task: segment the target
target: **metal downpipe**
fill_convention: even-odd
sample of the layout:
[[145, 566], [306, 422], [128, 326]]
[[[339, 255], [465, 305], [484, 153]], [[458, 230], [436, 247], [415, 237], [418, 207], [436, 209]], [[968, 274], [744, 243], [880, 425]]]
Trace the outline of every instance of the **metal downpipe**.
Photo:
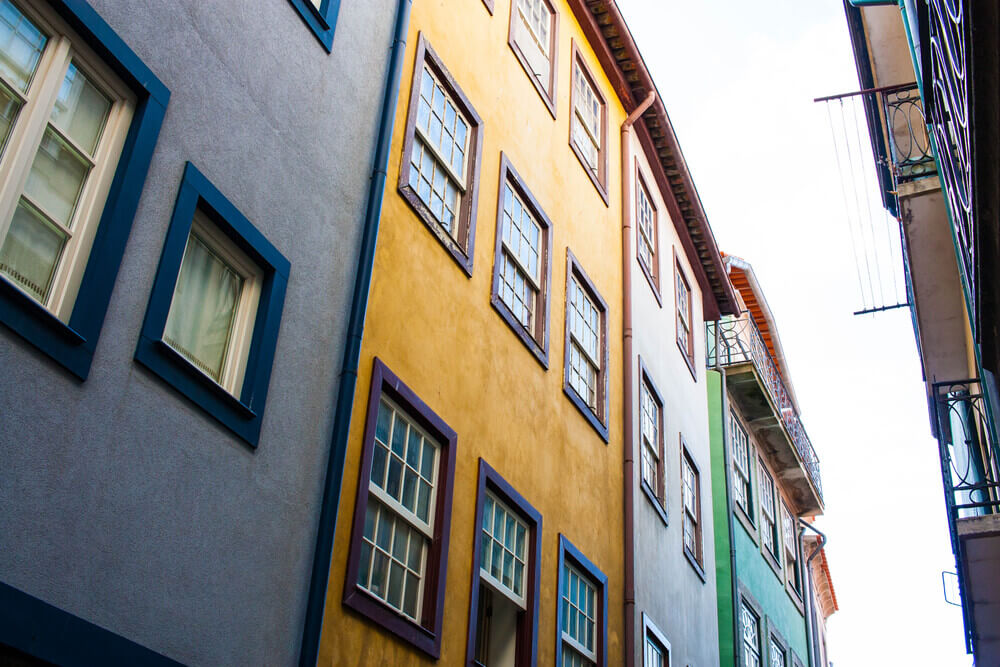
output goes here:
[[392, 138], [412, 0], [398, 0], [395, 23], [369, 188], [341, 371], [338, 384], [333, 430], [320, 510], [318, 528], [299, 659], [299, 667], [314, 667], [318, 659], [319, 646], [344, 469], [352, 410], [354, 401], [365, 319], [369, 296], [389, 157]]
[[631, 275], [632, 196], [631, 161], [631, 131], [634, 124], [656, 99], [656, 90], [651, 90], [643, 101], [628, 115], [621, 128], [622, 184], [622, 220], [623, 316], [623, 411], [624, 433], [623, 451], [624, 511], [624, 576], [625, 580], [624, 603], [624, 633], [625, 667], [634, 666], [635, 640], [634, 524], [633, 482], [634, 468], [633, 435], [633, 369]]
[[805, 529], [811, 530], [819, 536], [820, 542], [807, 559], [805, 566], [806, 573], [808, 577], [808, 607], [806, 615], [807, 635], [810, 644], [809, 661], [811, 667], [820, 667], [820, 657], [818, 653], [818, 636], [816, 630], [816, 623], [810, 620], [814, 620], [815, 608], [815, 602], [813, 594], [811, 562], [827, 544], [828, 540], [825, 534], [810, 523], [800, 518], [799, 525], [803, 530], [800, 534], [800, 539]]

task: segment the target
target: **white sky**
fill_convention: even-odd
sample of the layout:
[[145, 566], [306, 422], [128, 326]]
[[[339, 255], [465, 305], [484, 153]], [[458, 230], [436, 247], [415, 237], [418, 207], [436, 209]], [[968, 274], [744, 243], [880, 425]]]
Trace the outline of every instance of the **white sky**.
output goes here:
[[617, 0], [662, 95], [721, 249], [751, 261], [777, 321], [807, 430], [821, 458], [827, 513], [817, 525], [831, 537], [827, 551], [840, 609], [829, 621], [830, 656], [837, 666], [893, 665], [947, 667], [972, 664], [964, 649], [961, 611], [943, 600], [941, 571], [953, 571], [936, 443], [932, 439], [909, 311], [902, 309], [864, 318], [852, 316], [861, 300], [826, 110], [812, 98], [859, 89], [841, 0]]

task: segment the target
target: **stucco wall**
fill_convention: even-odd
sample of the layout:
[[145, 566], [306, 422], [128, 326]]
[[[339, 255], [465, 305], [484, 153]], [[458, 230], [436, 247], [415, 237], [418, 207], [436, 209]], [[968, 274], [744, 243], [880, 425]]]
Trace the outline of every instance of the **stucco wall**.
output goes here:
[[[635, 437], [634, 500], [635, 505], [636, 665], [642, 665], [642, 613], [646, 612], [671, 644], [671, 665], [715, 665], [719, 663], [712, 497], [709, 427], [705, 383], [705, 334], [702, 311], [702, 294], [689, 261], [639, 142], [634, 136], [632, 149], [658, 211], [660, 306], [634, 252], [632, 257], [633, 347], [663, 398], [664, 474], [669, 523], [665, 525], [642, 488], [639, 407], [641, 373], [636, 368], [633, 419]], [[682, 532], [681, 435], [700, 472], [704, 583], [684, 554]], [[674, 282], [675, 255], [692, 290], [692, 334], [694, 338], [694, 376], [676, 343], [676, 306]]]
[[[395, 4], [390, 0], [342, 3], [332, 55], [327, 54], [287, 0], [248, 3], [196, 0], [148, 3], [92, 0], [94, 8], [171, 90], [171, 98], [88, 380], [81, 383], [6, 328], [0, 331], [0, 536], [0, 580], [181, 662], [210, 665], [290, 665], [297, 657], [343, 338]], [[291, 262], [291, 272], [259, 447], [256, 452], [132, 359], [184, 165], [190, 159]]]
[[[543, 515], [538, 665], [552, 665], [555, 657], [559, 533], [563, 534], [609, 577], [609, 665], [622, 661], [622, 597], [621, 230], [618, 132], [625, 115], [565, 2], [555, 2], [559, 14], [556, 119], [552, 117], [508, 45], [510, 0], [497, 0], [493, 16], [478, 2], [418, 2], [413, 6], [374, 274], [346, 464], [322, 636], [320, 664], [399, 665], [432, 663], [415, 649], [343, 607], [342, 601], [373, 359], [376, 355], [458, 434], [440, 665], [459, 665], [466, 655], [472, 563], [478, 458], [483, 458]], [[423, 33], [485, 123], [473, 272], [468, 278], [402, 198], [396, 188], [418, 34]], [[490, 305], [501, 150], [505, 152], [550, 219], [553, 227], [548, 371], [544, 369]], [[566, 248], [570, 247], [609, 306], [610, 443], [606, 444], [563, 393]], [[609, 102], [610, 206], [606, 206], [568, 144], [571, 39], [580, 47]]]

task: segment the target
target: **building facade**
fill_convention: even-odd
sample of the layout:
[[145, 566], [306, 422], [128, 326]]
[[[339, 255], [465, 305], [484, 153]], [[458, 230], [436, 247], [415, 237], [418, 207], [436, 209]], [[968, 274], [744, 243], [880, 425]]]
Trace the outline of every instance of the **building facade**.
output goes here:
[[0, 238], [0, 448], [0, 662], [36, 658], [58, 664], [291, 664], [298, 656], [341, 351], [385, 74], [394, 3], [287, 0], [241, 5], [184, 0], [168, 3], [125, 3], [108, 0], [4, 0], [0, 5], [0, 94], [3, 98]]
[[741, 314], [708, 324], [707, 389], [712, 445], [712, 478], [720, 658], [720, 665], [750, 667], [762, 664], [798, 667], [813, 663], [812, 596], [806, 562], [816, 554], [803, 548], [804, 523], [799, 519], [820, 515], [824, 509], [817, 456], [800, 420], [798, 406], [773, 317], [750, 265], [739, 257], [726, 256], [729, 275], [739, 293]]
[[1000, 200], [996, 155], [1000, 128], [996, 118], [1000, 56], [994, 35], [1000, 16], [996, 3], [920, 1], [844, 2], [859, 78], [862, 96], [884, 207], [899, 221], [908, 298], [928, 400], [930, 427], [938, 443], [949, 531], [954, 554], [968, 649], [978, 665], [1000, 663], [1000, 575], [1000, 467], [995, 419], [998, 412], [996, 376], [1000, 370], [997, 281], [1000, 236], [997, 213]]

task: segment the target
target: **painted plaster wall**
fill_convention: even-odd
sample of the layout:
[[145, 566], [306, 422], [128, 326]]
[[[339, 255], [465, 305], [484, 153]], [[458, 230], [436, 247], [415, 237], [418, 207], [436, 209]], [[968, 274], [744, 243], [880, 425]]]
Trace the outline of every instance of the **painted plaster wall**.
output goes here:
[[[390, 0], [343, 2], [332, 55], [325, 51], [288, 0], [244, 4], [201, 0], [145, 3], [93, 0], [93, 7], [171, 90], [171, 98], [88, 380], [81, 383], [6, 328], [0, 332], [0, 462], [0, 580], [181, 662], [208, 665], [288, 665], [297, 659], [343, 339], [395, 3]], [[184, 165], [190, 159], [292, 263], [259, 448], [254, 452], [218, 423], [132, 360]]]
[[[804, 663], [808, 660], [805, 618], [786, 591], [782, 573], [777, 575], [765, 559], [758, 540], [747, 531], [742, 522], [734, 520], [732, 543], [735, 547], [735, 564], [738, 580], [750, 593], [762, 609], [762, 638], [766, 627], [775, 628], [788, 643], [790, 648]], [[716, 481], [713, 491], [714, 512], [716, 521], [716, 554], [720, 562], [717, 571], [720, 583], [725, 578], [718, 591], [719, 627], [721, 662], [723, 666], [734, 664], [733, 614], [737, 613], [738, 605], [733, 596], [730, 580], [731, 568], [729, 561], [730, 539], [728, 525], [727, 486], [725, 480], [725, 467], [728, 463], [723, 450], [723, 419], [727, 417], [721, 393], [722, 387], [721, 375], [716, 371], [710, 371], [709, 396], [709, 410], [712, 423], [713, 475]], [[757, 493], [756, 464], [753, 468], [753, 493]]]
[[[622, 512], [621, 219], [618, 131], [625, 115], [565, 1], [556, 3], [559, 18], [556, 120], [552, 117], [508, 45], [510, 0], [497, 0], [492, 17], [482, 2], [417, 2], [413, 6], [359, 374], [321, 643], [320, 664], [430, 664], [431, 660], [342, 605], [373, 359], [376, 355], [458, 434], [440, 665], [461, 664], [466, 654], [471, 585], [478, 459], [483, 458], [543, 515], [538, 664], [553, 665], [557, 634], [558, 539], [561, 532], [609, 577], [609, 665], [622, 662], [623, 554]], [[429, 41], [485, 123], [473, 274], [468, 278], [405, 202], [397, 188], [408, 101], [419, 32]], [[501, 150], [505, 152], [553, 223], [549, 363], [547, 372], [490, 305]], [[570, 247], [609, 306], [610, 443], [606, 444], [563, 393], [566, 247]], [[610, 206], [606, 206], [569, 146], [571, 39], [579, 47], [609, 102]]]
[[[646, 612], [671, 644], [671, 665], [717, 665], [719, 661], [717, 634], [716, 581], [711, 488], [711, 452], [705, 386], [705, 331], [702, 312], [702, 292], [654, 178], [639, 141], [633, 136], [633, 152], [657, 210], [659, 283], [662, 306], [658, 301], [634, 253], [632, 258], [633, 347], [663, 398], [664, 472], [668, 517], [666, 526], [641, 485], [641, 446], [639, 422], [639, 400], [642, 375], [638, 368], [635, 376], [633, 421], [635, 437], [634, 498], [635, 507], [636, 665], [642, 665], [642, 613]], [[684, 555], [682, 532], [681, 436], [700, 473], [704, 582]], [[692, 290], [692, 334], [694, 338], [694, 376], [676, 342], [676, 306], [674, 282], [675, 254]]]

